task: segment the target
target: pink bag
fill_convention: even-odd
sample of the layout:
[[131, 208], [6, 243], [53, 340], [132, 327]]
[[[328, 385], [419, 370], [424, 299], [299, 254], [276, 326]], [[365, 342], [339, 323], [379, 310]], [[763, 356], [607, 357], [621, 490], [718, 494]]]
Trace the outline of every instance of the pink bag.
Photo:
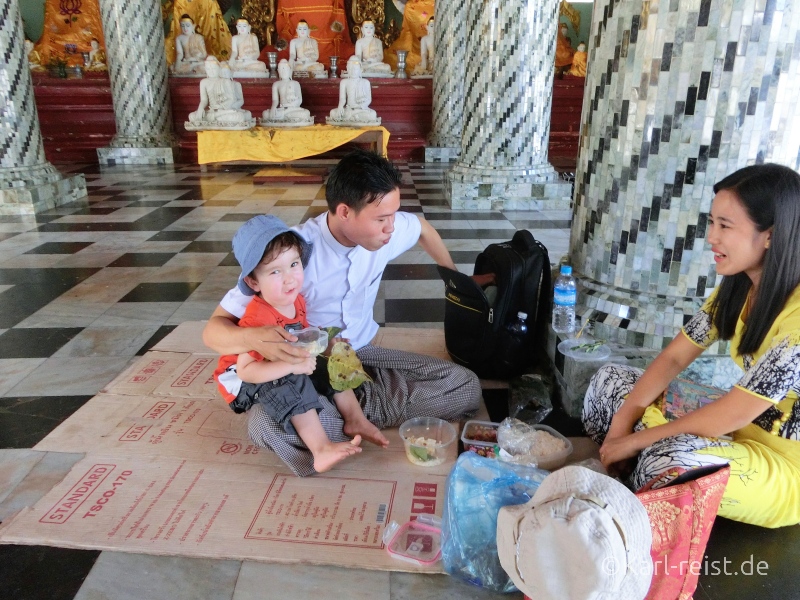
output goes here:
[[687, 471], [675, 469], [676, 478], [667, 486], [651, 490], [653, 480], [635, 493], [645, 507], [651, 524], [652, 536], [651, 556], [654, 568], [653, 577], [646, 600], [690, 600], [697, 586], [706, 546], [730, 473], [730, 467], [726, 465], [699, 468]]

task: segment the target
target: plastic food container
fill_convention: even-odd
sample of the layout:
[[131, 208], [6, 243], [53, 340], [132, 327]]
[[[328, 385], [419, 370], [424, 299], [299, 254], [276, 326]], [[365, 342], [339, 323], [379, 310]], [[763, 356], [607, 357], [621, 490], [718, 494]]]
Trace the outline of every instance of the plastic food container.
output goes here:
[[427, 467], [437, 466], [444, 463], [457, 436], [456, 430], [451, 424], [444, 420], [432, 417], [416, 417], [405, 422], [400, 426], [399, 433], [404, 442], [407, 459], [414, 464]]
[[471, 451], [488, 458], [496, 458], [497, 436], [498, 423], [474, 420], [470, 420], [465, 423], [462, 433], [461, 439], [465, 451]]
[[394, 522], [395, 529], [387, 531], [389, 538], [386, 547], [389, 554], [396, 558], [423, 565], [432, 565], [440, 559], [441, 553], [441, 526], [438, 518], [434, 518], [439, 523], [429, 522], [423, 518], [429, 515], [421, 515], [418, 520], [407, 522], [399, 526]]
[[313, 355], [318, 355], [326, 350], [328, 343], [328, 333], [321, 329], [314, 327], [309, 327], [292, 333], [299, 339], [295, 342], [291, 342], [291, 346], [299, 347]]
[[[560, 451], [544, 455], [539, 455], [532, 453], [528, 455], [532, 457], [536, 460], [538, 468], [551, 471], [562, 467], [573, 451], [573, 446], [570, 440], [549, 426], [539, 424], [528, 426], [534, 430], [544, 431], [563, 441], [565, 445], [564, 449]], [[523, 462], [524, 456], [513, 456], [501, 449], [501, 459], [505, 458], [511, 462]]]

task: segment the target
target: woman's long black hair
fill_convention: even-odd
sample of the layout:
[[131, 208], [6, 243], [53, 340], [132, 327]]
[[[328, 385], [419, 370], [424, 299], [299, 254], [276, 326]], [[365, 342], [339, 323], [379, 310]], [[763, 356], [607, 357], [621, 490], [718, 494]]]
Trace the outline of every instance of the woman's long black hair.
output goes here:
[[[735, 194], [745, 208], [758, 231], [772, 230], [770, 245], [765, 255], [763, 270], [756, 295], [752, 300], [743, 335], [736, 350], [738, 354], [752, 354], [756, 352], [791, 294], [800, 283], [800, 175], [787, 167], [775, 164], [761, 164], [742, 168], [716, 183], [713, 189], [715, 193], [725, 190]], [[712, 319], [722, 339], [727, 340], [733, 338], [737, 321], [752, 286], [750, 278], [744, 272], [723, 278], [711, 309]]]

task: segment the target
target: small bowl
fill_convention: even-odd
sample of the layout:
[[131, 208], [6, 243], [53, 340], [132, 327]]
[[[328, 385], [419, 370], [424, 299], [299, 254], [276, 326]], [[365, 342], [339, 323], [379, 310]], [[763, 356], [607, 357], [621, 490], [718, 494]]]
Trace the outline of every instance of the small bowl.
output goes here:
[[498, 445], [497, 438], [497, 430], [500, 424], [492, 422], [475, 420], [468, 420], [465, 424], [462, 432], [461, 439], [465, 451], [471, 451], [487, 458], [496, 458], [495, 453], [495, 449]]
[[292, 333], [299, 339], [295, 342], [291, 342], [292, 346], [300, 348], [307, 351], [312, 355], [316, 355], [320, 354], [326, 350], [328, 343], [328, 333], [316, 327], [309, 327]]
[[409, 461], [416, 465], [428, 467], [440, 465], [446, 461], [450, 453], [450, 449], [456, 440], [457, 434], [455, 427], [446, 421], [438, 418], [430, 417], [417, 417], [406, 421], [400, 427], [399, 432], [405, 446], [406, 455]]

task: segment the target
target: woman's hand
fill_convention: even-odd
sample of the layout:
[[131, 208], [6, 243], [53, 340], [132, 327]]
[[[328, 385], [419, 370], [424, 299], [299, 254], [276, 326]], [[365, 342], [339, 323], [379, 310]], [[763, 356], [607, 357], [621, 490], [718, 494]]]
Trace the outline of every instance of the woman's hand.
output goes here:
[[635, 458], [638, 453], [641, 449], [638, 445], [635, 434], [628, 435], [612, 438], [607, 437], [599, 451], [600, 459], [604, 466], [608, 469], [613, 465], [631, 458]]
[[297, 341], [297, 337], [278, 326], [265, 326], [263, 327], [254, 327], [242, 328], [246, 333], [248, 346], [260, 354], [266, 359], [273, 362], [282, 361], [293, 365], [297, 365], [310, 358], [310, 354], [303, 349], [292, 346], [287, 342]]

